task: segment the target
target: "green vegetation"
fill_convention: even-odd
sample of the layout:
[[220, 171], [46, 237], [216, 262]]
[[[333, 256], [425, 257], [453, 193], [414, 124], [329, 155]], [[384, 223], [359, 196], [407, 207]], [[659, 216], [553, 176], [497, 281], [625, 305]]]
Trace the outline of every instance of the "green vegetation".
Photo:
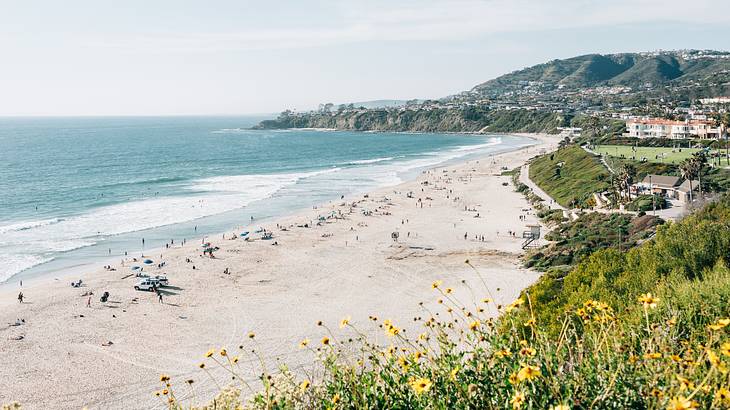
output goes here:
[[[230, 383], [206, 409], [292, 409], [396, 408], [403, 409], [525, 409], [624, 408], [681, 410], [730, 407], [729, 373], [730, 351], [730, 271], [730, 195], [679, 222], [660, 225], [654, 238], [628, 250], [600, 249], [584, 259], [566, 275], [548, 274], [515, 301], [501, 307], [482, 285], [455, 280], [453, 286], [465, 287], [482, 300], [459, 301], [450, 285], [437, 281], [431, 285], [439, 304], [426, 308], [412, 320], [423, 326], [423, 334], [407, 335], [397, 323], [372, 316], [367, 320], [342, 319], [339, 332], [319, 322], [323, 338], [318, 342], [303, 340], [299, 346], [310, 351], [319, 369], [297, 375], [284, 367], [272, 373], [259, 366], [249, 367], [250, 363], [259, 363], [256, 335], [251, 334], [238, 350], [212, 349], [204, 356], [199, 377], [211, 378], [210, 367], [224, 368]], [[184, 383], [162, 374], [159, 395], [165, 405], [173, 409], [191, 408], [195, 379]], [[378, 327], [386, 341], [365, 340], [364, 328]], [[260, 374], [260, 383], [253, 385], [243, 381], [250, 372]], [[503, 314], [497, 321], [488, 318], [488, 311], [497, 309]], [[345, 334], [359, 335], [349, 340]], [[478, 274], [478, 268], [465, 261]]]
[[315, 112], [296, 114], [286, 111], [276, 119], [263, 121], [254, 128], [260, 129], [323, 128], [362, 131], [397, 131], [433, 132], [536, 132], [557, 133], [557, 127], [566, 126], [570, 123], [570, 118], [550, 111], [520, 110], [494, 110], [478, 107], [417, 109], [407, 110], [391, 109], [349, 110], [337, 112]]
[[530, 179], [560, 204], [567, 207], [574, 205], [581, 206], [589, 206], [592, 194], [609, 188], [610, 175], [607, 169], [599, 162], [598, 158], [586, 152], [581, 148], [575, 145], [571, 145], [537, 158], [532, 161], [529, 168]]
[[635, 211], [646, 212], [654, 210], [659, 210], [663, 209], [667, 207], [667, 202], [663, 196], [654, 194], [655, 195], [641, 195], [632, 200], [628, 205], [627, 203], [626, 209], [630, 211]]
[[629, 214], [605, 214], [592, 212], [581, 215], [577, 220], [560, 224], [544, 237], [552, 243], [527, 255], [525, 259], [525, 266], [541, 270], [568, 265], [574, 265], [590, 254], [600, 249], [612, 248], [629, 249], [635, 246], [641, 241], [652, 235], [660, 222], [658, 218], [647, 215], [640, 217], [635, 217]]
[[630, 159], [638, 161], [645, 159], [650, 162], [677, 164], [691, 157], [695, 153], [703, 150], [695, 148], [676, 148], [648, 147], [635, 147], [620, 145], [599, 145], [594, 148], [595, 152], [605, 155], [614, 157]]
[[[642, 89], [647, 83], [657, 86], [705, 80], [709, 82], [711, 76], [719, 76], [717, 83], [723, 84], [726, 78], [725, 74], [730, 70], [730, 61], [724, 58], [686, 59], [681, 54], [669, 52], [661, 55], [651, 55], [632, 53], [610, 54], [606, 55], [592, 54], [565, 59], [560, 59], [533, 66], [501, 76], [476, 86], [471, 91], [487, 96], [496, 96], [521, 90], [527, 82], [539, 83], [544, 87], [556, 87], [561, 86], [570, 89], [604, 86], [625, 86]], [[716, 54], [728, 54], [723, 52], [712, 52]], [[708, 91], [717, 92], [722, 90], [713, 89]], [[725, 95], [720, 93], [713, 95]]]

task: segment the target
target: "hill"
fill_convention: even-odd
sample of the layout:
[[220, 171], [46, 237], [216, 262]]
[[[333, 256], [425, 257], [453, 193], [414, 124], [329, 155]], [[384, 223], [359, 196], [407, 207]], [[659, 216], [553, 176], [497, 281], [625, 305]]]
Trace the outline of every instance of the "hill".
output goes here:
[[592, 54], [552, 61], [513, 72], [475, 86], [471, 92], [487, 96], [496, 96], [524, 89], [528, 86], [550, 89], [562, 88], [573, 89], [602, 86], [642, 87], [649, 84], [654, 86], [668, 84], [674, 82], [694, 81], [730, 70], [730, 52], [692, 50], [651, 53]]

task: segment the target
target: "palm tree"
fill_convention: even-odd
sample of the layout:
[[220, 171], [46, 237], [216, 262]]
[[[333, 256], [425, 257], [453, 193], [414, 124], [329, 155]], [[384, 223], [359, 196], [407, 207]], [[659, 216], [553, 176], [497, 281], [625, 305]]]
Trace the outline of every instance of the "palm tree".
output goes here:
[[693, 200], [693, 194], [692, 179], [695, 175], [696, 167], [692, 160], [693, 159], [688, 158], [679, 165], [679, 169], [681, 173], [681, 177], [689, 181], [689, 197], [691, 203]]
[[637, 174], [636, 168], [631, 164], [624, 164], [621, 169], [619, 173], [619, 177], [621, 181], [621, 184], [625, 191], [626, 191], [628, 200], [631, 201], [631, 193], [630, 188], [633, 183], [635, 178]]
[[726, 157], [727, 165], [730, 165], [730, 145], [728, 145], [728, 137], [729, 135], [728, 130], [730, 127], [730, 113], [724, 113], [720, 120], [721, 128], [721, 137], [724, 136], [726, 144]]
[[703, 198], [702, 179], [701, 181], [702, 172], [704, 167], [707, 162], [707, 157], [704, 151], [699, 151], [693, 154], [692, 160], [698, 180], [700, 198]]

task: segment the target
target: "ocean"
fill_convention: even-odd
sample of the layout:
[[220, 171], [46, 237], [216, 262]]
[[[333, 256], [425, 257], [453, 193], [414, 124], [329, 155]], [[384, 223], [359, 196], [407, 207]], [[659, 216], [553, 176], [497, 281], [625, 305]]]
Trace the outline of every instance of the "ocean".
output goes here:
[[51, 272], [88, 268], [90, 264], [162, 247], [167, 241], [198, 238], [249, 224], [252, 216], [257, 223], [348, 195], [397, 184], [429, 167], [492, 153], [502, 152], [531, 144], [531, 140], [514, 136], [404, 133], [369, 133], [311, 130], [248, 130], [264, 117], [92, 117], [86, 118], [0, 118], [0, 283], [32, 279]]

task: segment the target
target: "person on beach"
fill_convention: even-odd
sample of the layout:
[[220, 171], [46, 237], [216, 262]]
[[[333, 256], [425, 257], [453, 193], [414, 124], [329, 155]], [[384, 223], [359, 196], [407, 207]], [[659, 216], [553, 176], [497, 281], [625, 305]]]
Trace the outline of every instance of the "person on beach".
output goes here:
[[158, 300], [158, 302], [162, 304], [163, 302], [163, 296], [160, 290], [159, 289], [155, 292], [157, 292]]
[[22, 305], [24, 297], [24, 296], [22, 292], [20, 292], [18, 296], [18, 300]]
[[91, 297], [89, 296], [87, 300], [87, 308], [90, 308], [91, 306]]

